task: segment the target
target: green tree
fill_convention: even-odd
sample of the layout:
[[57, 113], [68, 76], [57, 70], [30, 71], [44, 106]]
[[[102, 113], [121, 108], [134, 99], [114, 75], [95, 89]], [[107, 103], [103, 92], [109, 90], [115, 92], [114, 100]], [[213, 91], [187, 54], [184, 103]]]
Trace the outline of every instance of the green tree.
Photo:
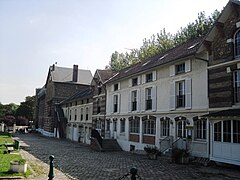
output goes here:
[[107, 67], [115, 71], [118, 71], [138, 62], [142, 61], [155, 56], [156, 55], [164, 52], [176, 46], [184, 43], [189, 40], [200, 37], [206, 35], [218, 17], [220, 12], [216, 10], [209, 16], [207, 18], [205, 12], [200, 12], [197, 18], [194, 22], [190, 23], [185, 27], [181, 27], [179, 31], [175, 34], [167, 33], [165, 29], [162, 30], [156, 35], [153, 34], [149, 39], [143, 39], [143, 45], [138, 49], [132, 49], [130, 53], [119, 53], [116, 51], [112, 54], [111, 59]]
[[28, 96], [25, 98], [25, 102], [21, 102], [21, 103], [16, 112], [16, 117], [24, 117], [28, 119], [29, 120], [33, 120], [34, 107], [35, 103], [35, 96]]

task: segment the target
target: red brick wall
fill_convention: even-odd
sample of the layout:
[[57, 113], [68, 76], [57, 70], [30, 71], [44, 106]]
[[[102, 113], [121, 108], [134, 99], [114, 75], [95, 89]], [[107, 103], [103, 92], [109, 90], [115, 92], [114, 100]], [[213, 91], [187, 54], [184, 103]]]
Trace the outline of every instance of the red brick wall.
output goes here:
[[139, 142], [139, 135], [135, 134], [129, 134], [129, 141], [135, 142]]
[[155, 136], [151, 136], [143, 135], [143, 143], [148, 144], [155, 144]]

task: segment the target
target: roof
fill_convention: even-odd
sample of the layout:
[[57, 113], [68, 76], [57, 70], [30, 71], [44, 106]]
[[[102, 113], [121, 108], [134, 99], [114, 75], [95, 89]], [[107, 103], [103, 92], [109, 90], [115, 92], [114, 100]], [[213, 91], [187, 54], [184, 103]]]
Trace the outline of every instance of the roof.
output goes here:
[[205, 40], [209, 41], [213, 41], [214, 37], [216, 32], [218, 32], [217, 27], [216, 27], [218, 23], [225, 23], [225, 22], [228, 18], [230, 13], [232, 13], [232, 7], [235, 6], [240, 6], [240, 1], [238, 0], [229, 0], [229, 2], [227, 4], [223, 9], [221, 13], [218, 17], [214, 24], [206, 36], [206, 39]]
[[103, 70], [97, 69], [96, 71], [98, 74], [102, 82], [103, 83], [110, 79], [110, 78], [116, 74], [116, 72], [114, 72], [110, 69], [107, 69]]
[[240, 117], [240, 109], [230, 109], [226, 110], [220, 111], [210, 113], [202, 116], [203, 117], [227, 117], [231, 116], [232, 117], [236, 117], [236, 116]]
[[94, 91], [92, 87], [90, 85], [89, 87], [83, 90], [79, 91], [73, 95], [61, 102], [60, 104], [64, 104], [70, 102], [78, 100], [80, 100], [92, 97], [93, 95], [93, 91]]
[[194, 39], [187, 42], [183, 44], [169, 50], [165, 52], [155, 56], [151, 58], [149, 58], [141, 62], [131, 66], [122, 70], [116, 75], [107, 82], [112, 82], [136, 74], [147, 70], [152, 69], [158, 66], [168, 63], [193, 55], [197, 53], [197, 51], [204, 39], [204, 37], [200, 37], [195, 39]]
[[[60, 67], [59, 67], [55, 65], [50, 67], [50, 71], [53, 83], [54, 82], [72, 82], [73, 70], [72, 68]], [[90, 85], [92, 79], [92, 75], [90, 70], [88, 70], [78, 69], [78, 81], [75, 83], [79, 84]]]

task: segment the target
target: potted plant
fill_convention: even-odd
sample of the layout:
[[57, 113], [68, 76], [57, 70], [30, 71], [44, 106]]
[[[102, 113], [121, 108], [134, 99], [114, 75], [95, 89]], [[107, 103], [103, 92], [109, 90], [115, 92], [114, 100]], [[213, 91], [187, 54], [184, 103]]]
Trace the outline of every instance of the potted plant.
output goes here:
[[172, 151], [172, 161], [176, 163], [182, 164], [186, 164], [189, 163], [189, 153], [188, 151], [184, 149], [174, 148]]
[[27, 169], [27, 163], [25, 159], [21, 159], [14, 161], [10, 161], [10, 171], [13, 172], [22, 173], [26, 173]]
[[157, 160], [155, 159], [157, 159], [157, 155], [161, 152], [159, 150], [156, 146], [152, 146], [148, 145], [144, 147], [145, 152], [146, 152], [149, 159]]

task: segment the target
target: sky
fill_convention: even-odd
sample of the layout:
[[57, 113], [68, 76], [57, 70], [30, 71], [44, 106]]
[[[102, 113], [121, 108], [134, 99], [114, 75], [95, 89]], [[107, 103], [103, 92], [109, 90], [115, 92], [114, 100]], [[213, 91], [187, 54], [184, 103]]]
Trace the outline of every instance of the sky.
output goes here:
[[125, 53], [131, 49], [140, 47], [144, 38], [150, 39], [151, 35], [156, 34], [165, 27], [167, 32], [174, 34], [180, 29], [196, 19], [199, 12], [205, 11], [207, 16], [211, 15], [215, 9], [221, 11], [229, 0], [100, 0], [0, 0], [0, 102], [3, 104], [14, 103], [19, 104], [24, 101], [26, 96], [30, 96], [35, 95], [35, 89], [43, 87], [46, 81], [49, 66], [55, 63], [59, 66], [72, 68], [75, 63], [81, 69], [86, 69], [91, 70], [93, 76], [96, 69], [103, 69], [108, 65], [111, 58], [111, 54], [116, 51]]

